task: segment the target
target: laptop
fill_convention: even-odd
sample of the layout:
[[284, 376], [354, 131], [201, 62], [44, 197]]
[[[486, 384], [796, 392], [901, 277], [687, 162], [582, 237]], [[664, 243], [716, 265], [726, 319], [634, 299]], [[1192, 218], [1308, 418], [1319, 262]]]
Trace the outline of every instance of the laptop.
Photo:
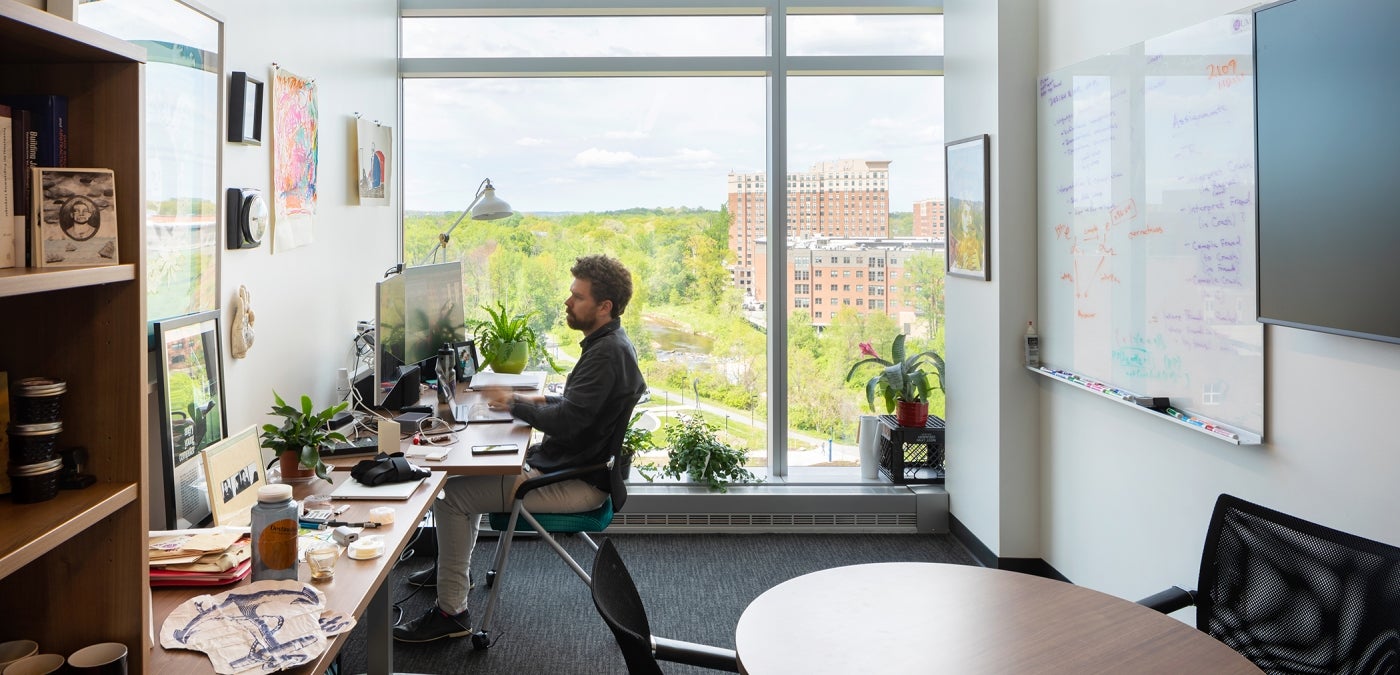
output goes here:
[[346, 481], [337, 486], [330, 496], [332, 500], [408, 500], [413, 494], [424, 479], [420, 478], [416, 480], [384, 484], [377, 486], [368, 486], [361, 483], [352, 477], [348, 477]]
[[440, 404], [442, 417], [449, 423], [490, 423], [513, 422], [513, 418], [508, 410], [493, 410], [484, 405], [470, 405], [457, 403], [453, 387], [439, 383], [440, 399], [445, 399], [445, 403]]

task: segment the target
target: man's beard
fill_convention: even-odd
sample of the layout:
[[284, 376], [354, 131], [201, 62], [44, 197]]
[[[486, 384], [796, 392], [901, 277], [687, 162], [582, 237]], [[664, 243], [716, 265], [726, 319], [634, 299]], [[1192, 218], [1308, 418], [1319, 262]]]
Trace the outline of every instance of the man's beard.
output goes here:
[[596, 327], [597, 321], [588, 322], [566, 311], [566, 323], [571, 329], [583, 331], [591, 330]]

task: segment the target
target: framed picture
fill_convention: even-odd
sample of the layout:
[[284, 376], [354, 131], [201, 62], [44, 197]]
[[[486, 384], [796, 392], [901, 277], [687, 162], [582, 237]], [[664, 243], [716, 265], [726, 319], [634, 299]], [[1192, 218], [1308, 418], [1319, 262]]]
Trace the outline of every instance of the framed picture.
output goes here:
[[244, 71], [234, 71], [231, 75], [228, 100], [229, 104], [227, 141], [247, 144], [259, 145], [262, 140], [264, 83], [250, 77]]
[[266, 473], [261, 462], [262, 455], [256, 426], [251, 426], [246, 429], [214, 443], [201, 451], [202, 463], [211, 507], [214, 527], [245, 526], [250, 523], [250, 510], [257, 502], [257, 489], [266, 483]]
[[110, 169], [36, 168], [32, 169], [34, 190], [33, 201], [34, 224], [32, 236], [35, 243], [34, 260], [36, 267], [50, 267], [112, 265], [119, 262], [117, 249], [118, 231], [114, 174]]
[[989, 254], [990, 195], [989, 176], [989, 136], [985, 134], [945, 143], [945, 168], [948, 224], [947, 231], [946, 274], [990, 281]]
[[160, 434], [162, 447], [160, 462], [163, 480], [152, 489], [153, 512], [158, 516], [163, 506], [165, 529], [182, 529], [203, 526], [213, 516], [200, 452], [223, 439], [226, 426], [226, 410], [220, 366], [221, 358], [218, 311], [208, 311], [156, 322], [155, 327], [159, 357]]

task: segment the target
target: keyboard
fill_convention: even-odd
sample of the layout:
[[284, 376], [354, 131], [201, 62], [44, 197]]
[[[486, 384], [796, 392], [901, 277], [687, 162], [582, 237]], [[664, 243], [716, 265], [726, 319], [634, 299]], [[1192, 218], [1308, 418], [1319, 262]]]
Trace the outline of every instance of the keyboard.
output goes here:
[[342, 456], [366, 454], [375, 454], [378, 450], [378, 438], [367, 437], [367, 438], [352, 439], [346, 442], [337, 443], [321, 451], [323, 456]]

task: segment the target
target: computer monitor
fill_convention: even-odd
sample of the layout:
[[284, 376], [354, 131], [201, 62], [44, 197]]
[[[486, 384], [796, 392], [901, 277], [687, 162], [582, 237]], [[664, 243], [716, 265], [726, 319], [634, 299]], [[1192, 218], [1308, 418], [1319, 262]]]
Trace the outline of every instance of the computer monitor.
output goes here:
[[[418, 379], [431, 378], [432, 364], [423, 363], [435, 358], [439, 349], [445, 344], [463, 342], [466, 335], [461, 262], [450, 262], [441, 264], [410, 267], [377, 283], [376, 290], [376, 344], [373, 406], [383, 407], [388, 402], [393, 407], [418, 402]], [[419, 376], [411, 384], [415, 391], [394, 392], [403, 374], [413, 366], [419, 366]]]
[[439, 264], [405, 268], [404, 273], [406, 304], [405, 363], [420, 363], [435, 358], [440, 348], [447, 344], [463, 341], [466, 335], [461, 262], [448, 262]]

